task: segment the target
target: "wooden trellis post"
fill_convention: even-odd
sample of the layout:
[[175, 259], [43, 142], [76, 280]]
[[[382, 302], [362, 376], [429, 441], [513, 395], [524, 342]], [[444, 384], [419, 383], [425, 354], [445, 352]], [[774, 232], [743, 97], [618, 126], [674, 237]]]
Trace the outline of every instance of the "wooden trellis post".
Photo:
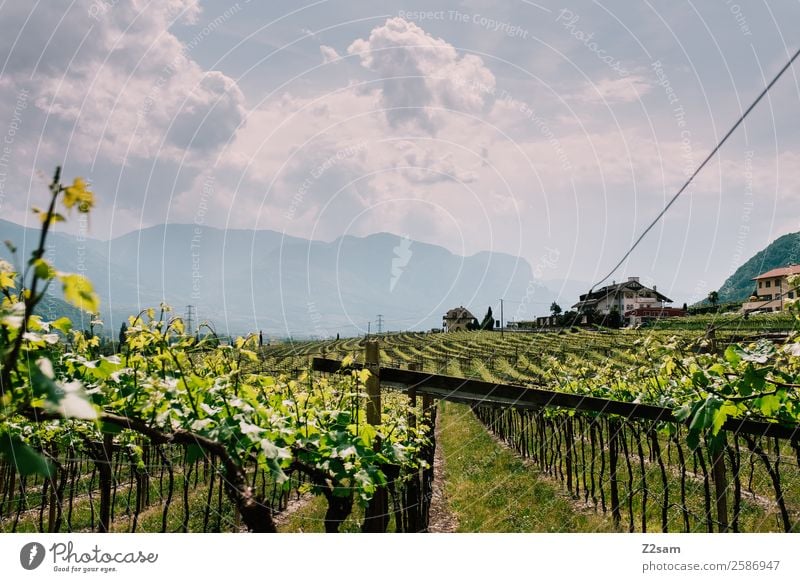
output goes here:
[[[377, 340], [370, 340], [365, 342], [365, 365], [370, 371], [370, 376], [366, 382], [367, 401], [366, 405], [367, 421], [370, 425], [376, 426], [381, 424], [381, 410], [379, 345]], [[384, 533], [388, 526], [388, 492], [386, 487], [377, 487], [374, 495], [366, 509], [362, 531], [370, 533]], [[379, 450], [381, 445], [380, 438], [376, 437], [374, 445], [375, 449]]]
[[[415, 410], [417, 403], [417, 391], [415, 386], [409, 386], [408, 388], [409, 404], [411, 408], [409, 412], [408, 419], [409, 426], [416, 429], [417, 423], [417, 419]], [[415, 363], [408, 363], [408, 369], [414, 371], [419, 371], [419, 365]]]
[[102, 533], [110, 532], [111, 496], [111, 492], [113, 475], [112, 471], [113, 453], [113, 434], [104, 433], [102, 443], [97, 446], [99, 454], [95, 460], [97, 467], [97, 471], [99, 475], [100, 499], [100, 505], [98, 531]]
[[[422, 507], [420, 493], [420, 480], [422, 476], [421, 472], [418, 470], [415, 478], [409, 479], [406, 485], [406, 511], [407, 531], [414, 533], [422, 531], [424, 521], [421, 517], [421, 513]], [[417, 428], [417, 417], [416, 413], [417, 399], [416, 386], [408, 386], [408, 393], [410, 409], [408, 415], [408, 423], [410, 427]], [[408, 369], [414, 371], [419, 371], [420, 367], [418, 363], [408, 363]]]
[[717, 514], [717, 519], [720, 532], [729, 532], [727, 501], [727, 481], [726, 468], [724, 454], [727, 444], [724, 440], [721, 445], [718, 445], [712, 453], [712, 472], [715, 491]]
[[377, 341], [367, 341], [365, 345], [365, 364], [371, 373], [366, 382], [367, 400], [366, 408], [367, 416], [367, 422], [371, 425], [375, 426], [381, 424], [381, 401], [379, 371], [379, 350]]

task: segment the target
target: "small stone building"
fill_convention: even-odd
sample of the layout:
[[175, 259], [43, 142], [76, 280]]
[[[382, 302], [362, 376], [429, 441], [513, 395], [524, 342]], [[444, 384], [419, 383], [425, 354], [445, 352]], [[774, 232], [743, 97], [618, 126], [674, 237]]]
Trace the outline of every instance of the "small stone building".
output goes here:
[[477, 324], [476, 318], [464, 306], [460, 306], [449, 310], [443, 317], [443, 327], [447, 332], [458, 331], [463, 331], [467, 330], [470, 323]]

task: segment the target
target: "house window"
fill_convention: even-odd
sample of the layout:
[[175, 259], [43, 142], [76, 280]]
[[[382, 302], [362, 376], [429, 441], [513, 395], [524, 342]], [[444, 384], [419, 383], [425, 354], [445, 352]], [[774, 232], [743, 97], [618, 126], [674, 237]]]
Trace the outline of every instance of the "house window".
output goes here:
[[791, 291], [789, 292], [788, 293], [788, 298], [790, 299], [794, 299], [794, 293], [795, 292]]
[[766, 288], [770, 288], [771, 286], [771, 281], [769, 280], [767, 280], [765, 284]]
[[782, 280], [780, 279], [776, 279], [775, 282], [775, 286], [777, 287], [781, 287], [782, 285]]
[[631, 310], [635, 307], [631, 304], [627, 304], [626, 307], [627, 310]]
[[758, 288], [762, 288], [763, 287], [763, 283], [764, 282], [760, 281], [758, 283]]

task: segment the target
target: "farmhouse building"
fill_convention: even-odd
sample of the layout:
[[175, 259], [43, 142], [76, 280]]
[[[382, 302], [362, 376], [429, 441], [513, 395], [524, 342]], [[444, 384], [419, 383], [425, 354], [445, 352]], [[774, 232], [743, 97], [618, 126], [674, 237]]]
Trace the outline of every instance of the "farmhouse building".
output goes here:
[[640, 308], [649, 307], [662, 307], [664, 303], [672, 303], [672, 300], [660, 293], [655, 286], [651, 289], [641, 284], [638, 277], [629, 277], [626, 282], [613, 284], [594, 291], [590, 294], [581, 294], [579, 302], [571, 307], [582, 312], [594, 309], [600, 314], [606, 315], [615, 310], [621, 314]]
[[443, 326], [446, 332], [459, 331], [464, 331], [468, 329], [468, 325], [472, 324], [474, 325], [478, 323], [476, 319], [464, 306], [460, 306], [449, 310], [443, 317]]
[[594, 312], [601, 316], [609, 315], [615, 312], [629, 325], [636, 325], [642, 322], [645, 318], [650, 319], [654, 318], [653, 313], [658, 310], [665, 316], [686, 315], [682, 310], [664, 310], [665, 303], [672, 303], [671, 299], [657, 291], [656, 286], [649, 288], [640, 283], [639, 277], [629, 277], [627, 281], [606, 286], [587, 294], [580, 295], [580, 301], [571, 307], [582, 313]]
[[786, 300], [796, 298], [797, 292], [789, 287], [788, 278], [793, 275], [800, 275], [800, 265], [791, 265], [784, 267], [776, 268], [761, 274], [754, 278], [756, 285], [750, 301], [745, 302], [742, 307], [742, 312], [767, 311], [782, 311]]

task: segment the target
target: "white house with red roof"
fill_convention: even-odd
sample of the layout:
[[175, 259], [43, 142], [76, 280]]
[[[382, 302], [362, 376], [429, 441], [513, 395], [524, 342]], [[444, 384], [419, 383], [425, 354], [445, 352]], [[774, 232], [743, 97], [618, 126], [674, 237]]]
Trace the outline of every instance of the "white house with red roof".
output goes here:
[[631, 326], [636, 326], [646, 321], [671, 317], [685, 316], [686, 312], [681, 309], [666, 307], [667, 302], [672, 304], [672, 300], [658, 291], [655, 285], [650, 289], [640, 282], [639, 277], [628, 277], [627, 281], [606, 286], [586, 294], [580, 295], [579, 300], [572, 308], [584, 313], [593, 310], [600, 315], [609, 315], [614, 311], [618, 312], [625, 323]]
[[673, 301], [658, 291], [656, 287], [649, 288], [640, 283], [639, 277], [629, 277], [627, 281], [606, 286], [586, 294], [580, 295], [579, 300], [572, 308], [582, 312], [593, 309], [600, 314], [607, 315], [615, 310], [622, 315], [640, 308], [660, 308]]

